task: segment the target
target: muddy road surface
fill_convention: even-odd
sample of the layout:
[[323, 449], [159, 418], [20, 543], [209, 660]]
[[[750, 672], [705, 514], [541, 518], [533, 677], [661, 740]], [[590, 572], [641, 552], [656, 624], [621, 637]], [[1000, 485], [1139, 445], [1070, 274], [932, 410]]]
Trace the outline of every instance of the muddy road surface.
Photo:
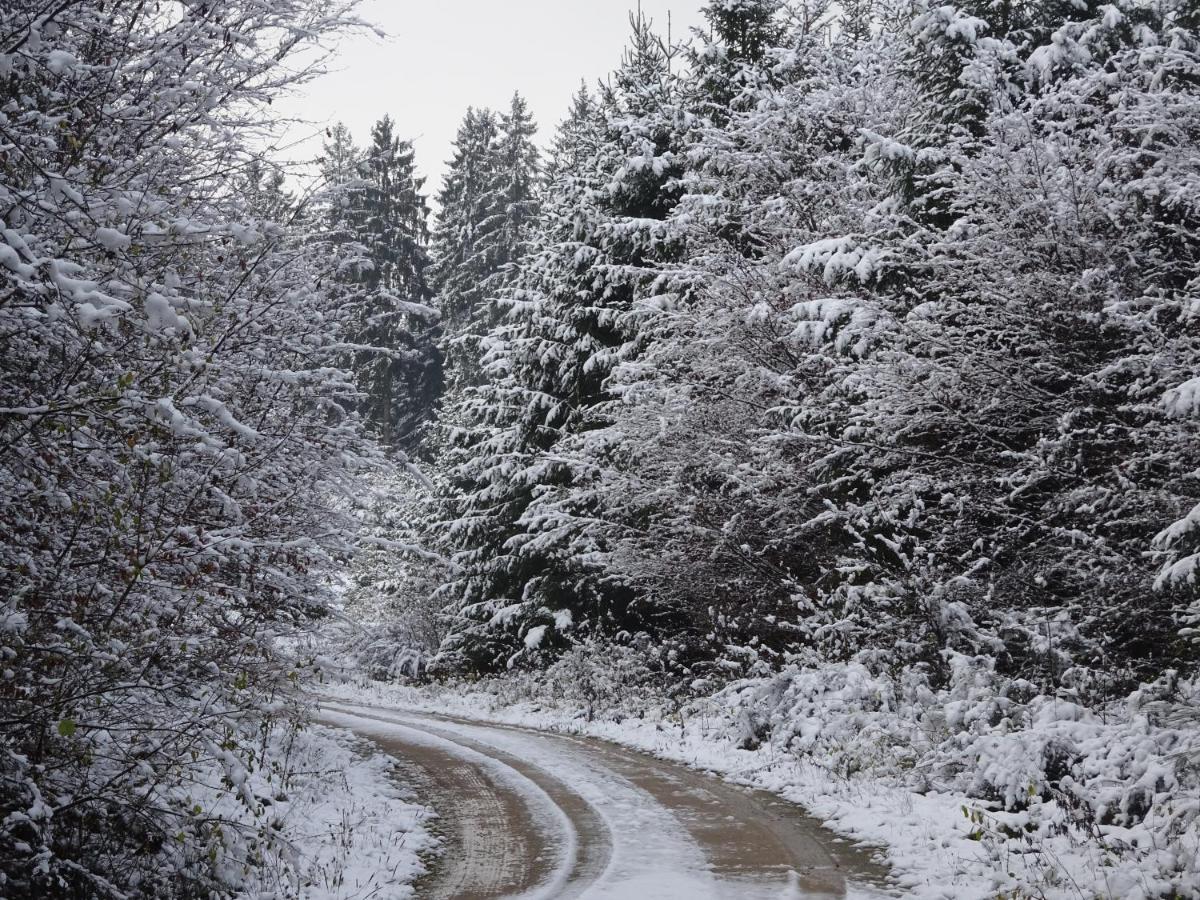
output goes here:
[[328, 701], [322, 703], [322, 721], [356, 731], [396, 758], [407, 780], [436, 812], [445, 850], [431, 874], [417, 885], [417, 897], [438, 900], [782, 900], [884, 897], [885, 872], [863, 851], [842, 842], [797, 807], [769, 794], [745, 789], [699, 772], [586, 737], [566, 736], [407, 711]]

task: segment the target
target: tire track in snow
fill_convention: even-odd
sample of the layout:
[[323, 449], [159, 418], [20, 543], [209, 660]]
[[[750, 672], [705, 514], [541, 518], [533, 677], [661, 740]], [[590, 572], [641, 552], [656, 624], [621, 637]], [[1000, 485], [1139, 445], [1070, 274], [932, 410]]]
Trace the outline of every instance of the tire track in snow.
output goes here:
[[[507, 897], [544, 900], [584, 897], [588, 900], [769, 900], [881, 896], [870, 884], [881, 884], [886, 873], [863, 852], [840, 842], [797, 807], [772, 795], [740, 788], [714, 777], [586, 737], [554, 735], [513, 726], [487, 724], [443, 716], [330, 701], [324, 707], [339, 714], [337, 723], [374, 738], [372, 728], [385, 737], [404, 732], [442, 743], [443, 751], [458, 755], [460, 765], [505, 766], [557, 808], [550, 811], [527, 796], [524, 802], [537, 823], [511, 815], [497, 828], [523, 832], [506, 852], [497, 850], [504, 842], [502, 834], [484, 841], [492, 848], [480, 851], [457, 843], [432, 889], [423, 883], [420, 896], [477, 900]], [[457, 893], [451, 883], [463, 857], [482, 852], [485, 856], [508, 852], [525, 858], [526, 880], [490, 884]], [[558, 852], [557, 865], [546, 865], [545, 849], [526, 839], [532, 833], [553, 831], [548, 822], [554, 820], [574, 837], [571, 853]], [[432, 784], [434, 806], [455, 816], [463, 781]], [[485, 880], [490, 863], [478, 868], [477, 875]]]
[[442, 829], [448, 831], [448, 846], [435, 872], [419, 884], [419, 896], [433, 900], [495, 900], [517, 896], [531, 900], [564, 900], [579, 896], [607, 868], [613, 843], [604, 822], [586, 801], [553, 776], [511, 755], [463, 737], [445, 735], [420, 723], [415, 727], [393, 718], [324, 704], [321, 720], [328, 724], [349, 728], [368, 738], [399, 762], [402, 771], [434, 800]]

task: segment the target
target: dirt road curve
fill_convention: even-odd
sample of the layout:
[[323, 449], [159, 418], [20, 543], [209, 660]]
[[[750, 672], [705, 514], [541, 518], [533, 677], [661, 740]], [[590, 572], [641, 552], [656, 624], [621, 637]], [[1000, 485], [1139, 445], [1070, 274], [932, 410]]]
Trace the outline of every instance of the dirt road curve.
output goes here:
[[795, 807], [767, 794], [749, 791], [694, 771], [598, 741], [393, 710], [329, 702], [323, 705], [323, 721], [356, 730], [396, 758], [423, 798], [437, 809], [447, 846], [434, 874], [418, 885], [418, 897], [434, 900], [569, 900], [785, 900], [789, 898], [859, 898], [883, 896], [878, 887], [884, 873], [863, 853], [838, 840]]

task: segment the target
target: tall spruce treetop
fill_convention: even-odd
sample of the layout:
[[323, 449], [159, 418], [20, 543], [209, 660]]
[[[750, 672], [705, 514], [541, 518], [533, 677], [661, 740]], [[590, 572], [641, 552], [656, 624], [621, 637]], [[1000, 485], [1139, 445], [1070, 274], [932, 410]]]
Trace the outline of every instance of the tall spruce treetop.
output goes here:
[[755, 61], [761, 59], [767, 50], [778, 46], [785, 31], [775, 17], [783, 5], [782, 0], [712, 0], [702, 11], [716, 38], [726, 49], [726, 55], [733, 60]]
[[338, 122], [327, 130], [320, 161], [320, 166], [323, 179], [331, 185], [345, 184], [356, 179], [358, 174], [358, 167], [361, 157], [361, 151], [355, 144], [348, 128], [344, 123]]
[[444, 324], [443, 349], [447, 359], [447, 379], [453, 390], [479, 380], [479, 341], [496, 320], [492, 299], [503, 283], [506, 268], [516, 261], [524, 251], [537, 206], [540, 155], [532, 140], [537, 129], [520, 94], [514, 96], [509, 113], [499, 117], [490, 110], [468, 110], [456, 139], [455, 150], [439, 196], [440, 210], [433, 240], [434, 271], [433, 282]]
[[457, 620], [443, 649], [446, 660], [486, 668], [530, 662], [570, 644], [578, 635], [615, 632], [631, 626], [631, 596], [622, 584], [600, 578], [595, 562], [606, 546], [602, 526], [588, 512], [593, 467], [573, 468], [563, 451], [605, 423], [604, 406], [616, 400], [606, 389], [607, 376], [620, 359], [637, 351], [635, 314], [639, 299], [651, 295], [659, 260], [677, 252], [667, 220], [675, 201], [682, 143], [676, 117], [678, 82], [671, 70], [671, 53], [642, 19], [635, 19], [632, 46], [595, 104], [582, 92], [556, 141], [545, 201], [527, 254], [503, 294], [505, 314], [484, 344], [490, 381], [464, 398], [457, 449], [452, 453], [449, 481], [454, 486], [446, 532], [461, 571], [444, 592]]
[[[558, 127], [551, 145], [546, 174], [547, 182], [561, 178], [572, 172], [579, 173], [594, 148], [594, 142], [588, 139], [596, 133], [597, 102], [585, 83], [581, 83], [580, 88], [573, 97], [567, 115]], [[546, 194], [550, 194], [548, 184]]]
[[780, 15], [784, 0], [713, 0], [702, 10], [709, 27], [708, 32], [697, 31], [697, 44], [691, 51], [693, 68], [696, 74], [692, 86], [700, 110], [706, 117], [724, 121], [733, 110], [744, 107], [758, 86], [771, 78], [771, 69], [760, 65], [767, 53], [778, 48], [785, 32]]
[[351, 363], [363, 392], [363, 411], [386, 444], [407, 449], [415, 446], [441, 387], [441, 360], [434, 344], [436, 314], [428, 304], [432, 295], [426, 280], [429, 209], [422, 193], [423, 179], [416, 175], [412, 145], [396, 137], [392, 120], [386, 116], [373, 125], [369, 147], [356, 149], [345, 126], [334, 126], [327, 141], [321, 167], [329, 182], [328, 219], [334, 242], [347, 248], [344, 272], [346, 302], [352, 309]]
[[496, 161], [493, 188], [501, 204], [503, 219], [499, 232], [499, 245], [501, 252], [498, 262], [503, 267], [515, 262], [525, 250], [529, 230], [535, 219], [538, 207], [537, 197], [541, 166], [540, 154], [533, 140], [538, 128], [521, 94], [514, 94], [509, 111], [502, 116], [496, 148]]
[[410, 142], [401, 140], [394, 134], [394, 124], [390, 116], [384, 116], [372, 128], [370, 145], [365, 150], [361, 164], [361, 174], [364, 182], [361, 211], [363, 215], [361, 232], [367, 240], [372, 264], [364, 274], [366, 284], [393, 294], [397, 300], [424, 303], [430, 295], [426, 280], [429, 209], [422, 191], [425, 180], [416, 175], [413, 149]]
[[326, 238], [336, 245], [344, 245], [353, 241], [351, 205], [358, 187], [359, 171], [362, 152], [356, 145], [348, 128], [344, 123], [339, 122], [327, 130], [319, 161], [320, 174], [326, 190], [318, 197], [318, 205], [321, 209]]
[[492, 189], [495, 181], [495, 148], [498, 131], [497, 118], [491, 110], [470, 108], [467, 112], [456, 136], [454, 157], [450, 162], [438, 196], [439, 210], [434, 228], [431, 249], [433, 260], [431, 279], [446, 330], [451, 333], [462, 330], [480, 301], [481, 285], [495, 270], [495, 263], [490, 254], [491, 240], [481, 230], [485, 222], [495, 224], [497, 213]]

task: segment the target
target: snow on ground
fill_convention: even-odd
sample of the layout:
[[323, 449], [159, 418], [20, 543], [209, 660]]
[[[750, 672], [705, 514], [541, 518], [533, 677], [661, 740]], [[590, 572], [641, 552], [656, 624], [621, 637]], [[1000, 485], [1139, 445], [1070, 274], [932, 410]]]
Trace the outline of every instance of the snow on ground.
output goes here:
[[436, 850], [437, 841], [426, 827], [434, 811], [403, 796], [388, 758], [368, 750], [340, 730], [312, 725], [305, 751], [312, 757], [311, 775], [302, 782], [299, 798], [284, 814], [298, 840], [302, 871], [309, 885], [302, 893], [306, 900], [354, 900], [371, 897], [401, 898], [414, 896], [411, 884], [426, 871], [421, 857]]
[[777, 757], [768, 749], [756, 751], [739, 750], [727, 736], [696, 719], [681, 725], [658, 718], [585, 721], [574, 708], [530, 701], [508, 704], [494, 693], [461, 687], [435, 688], [362, 681], [321, 684], [320, 693], [362, 704], [408, 709], [560, 732], [585, 734], [723, 776], [733, 782], [769, 790], [799, 804], [837, 833], [858, 842], [884, 847], [900, 886], [913, 897], [963, 900], [992, 896], [992, 881], [980, 872], [964, 872], [961, 857], [978, 856], [978, 845], [967, 839], [969, 823], [960, 810], [967, 798], [938, 795], [921, 796], [861, 779], [831, 779], [830, 774], [792, 758]]
[[[215, 778], [197, 778], [188, 788], [189, 800], [207, 814], [243, 823], [243, 829], [226, 829], [225, 841], [252, 840], [265, 857], [279, 862], [249, 873], [224, 872], [224, 881], [238, 888], [238, 896], [332, 900], [364, 900], [383, 897], [398, 900], [415, 896], [411, 884], [426, 871], [423, 858], [436, 851], [438, 843], [427, 827], [434, 811], [406, 797], [393, 771], [393, 762], [347, 731], [314, 724], [301, 729], [273, 727], [263, 751], [264, 766], [245, 767], [235, 763], [222, 782]], [[227, 786], [231, 781], [254, 803], [254, 813]]]
[[[1159, 733], [1132, 714], [1127, 722], [1100, 721], [1069, 709], [1059, 709], [1061, 722], [1008, 734], [1000, 730], [984, 733], [964, 751], [981, 772], [960, 771], [952, 778], [929, 779], [912, 770], [937, 757], [941, 743], [914, 752], [921, 740], [909, 734], [910, 745], [880, 739], [886, 717], [864, 702], [846, 703], [852, 711], [838, 719], [828, 707], [838, 696], [864, 688], [831, 669], [829, 694], [807, 722], [797, 714], [796, 696], [787, 698], [787, 727], [775, 729], [781, 739], [747, 740], [759, 727], [755, 710], [784, 709], [779, 690], [796, 691], [796, 674], [779, 689], [772, 680], [753, 681], [753, 687], [674, 707], [634, 688], [621, 704], [583, 703], [568, 690], [547, 690], [544, 681], [516, 676], [470, 685], [419, 687], [361, 681], [320, 684], [319, 692], [357, 703], [415, 710], [597, 737], [721, 775], [734, 782], [769, 790], [797, 803], [847, 839], [880, 847], [903, 895], [930, 900], [966, 900], [996, 896], [1061, 898], [1194, 896], [1196, 860], [1195, 798], [1179, 789], [1154, 800], [1180, 823], [1173, 831], [1153, 831], [1152, 814], [1142, 828], [1095, 827], [1095, 839], [1063, 824], [1069, 821], [1057, 798], [1034, 798], [1036, 781], [1026, 782], [1029, 795], [1024, 811], [1004, 812], [1001, 804], [983, 801], [968, 785], [988, 770], [1025, 777], [1023, 753], [1042, 752], [1041, 739], [1086, 736], [1096, 747], [1085, 747], [1084, 765], [1098, 764], [1104, 742], [1111, 741], [1113, 754], [1132, 746], [1143, 769], [1161, 771], [1145, 744]], [[832, 765], [821, 731], [835, 727], [848, 736], [853, 750], [846, 765]], [[1109, 769], [1113, 797], [1128, 787], [1129, 775], [1114, 764]], [[954, 704], [937, 701], [938, 714], [955, 710]], [[969, 756], [990, 747], [992, 756]]]

